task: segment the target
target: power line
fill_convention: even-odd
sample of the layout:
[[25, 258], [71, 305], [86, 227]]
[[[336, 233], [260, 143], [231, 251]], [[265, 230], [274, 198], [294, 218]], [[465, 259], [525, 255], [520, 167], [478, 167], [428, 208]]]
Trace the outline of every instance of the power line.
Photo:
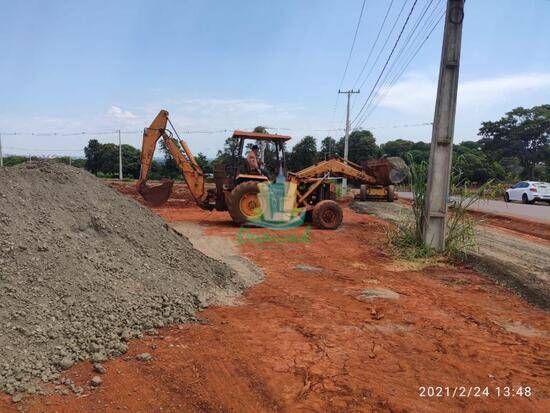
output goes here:
[[381, 71], [379, 76], [367, 98], [367, 99], [360, 110], [355, 117], [352, 123], [356, 123], [355, 122], [365, 108], [368, 102], [380, 80], [385, 71], [401, 38], [403, 33], [414, 10], [418, 1], [419, 0], [415, 0], [407, 17], [405, 21], [393, 47]]
[[347, 60], [344, 72], [342, 76], [342, 78], [340, 82], [339, 89], [341, 89], [346, 76], [350, 61], [352, 56], [356, 41], [364, 10], [365, 6], [366, 0], [363, 0], [361, 9], [359, 17], [357, 23], [352, 43]]
[[[348, 56], [344, 71], [339, 85], [339, 89], [341, 89], [346, 76], [350, 61], [352, 56], [356, 41], [358, 32], [360, 27], [365, 6], [367, 0], [363, 0], [359, 16], [355, 30], [353, 39]], [[337, 108], [339, 99], [339, 94], [337, 94], [334, 106], [333, 111], [331, 122], [332, 126], [334, 124], [334, 120], [336, 113]]]
[[394, 0], [391, 0], [390, 4], [385, 15], [382, 23], [379, 28], [378, 33], [374, 42], [370, 50], [366, 60], [357, 78], [354, 83], [353, 88], [355, 88], [363, 73], [370, 60], [372, 54], [377, 44], [381, 34], [383, 28], [387, 20], [387, 18], [394, 2]]
[[396, 74], [388, 84], [389, 86], [385, 87], [383, 95], [378, 96], [377, 100], [374, 106], [369, 105], [370, 108], [356, 124], [359, 124], [365, 121], [374, 111], [378, 106], [383, 99], [388, 95], [391, 90], [407, 69], [422, 48], [426, 42], [431, 36], [434, 31], [441, 21], [445, 14], [445, 9], [437, 19], [429, 31], [426, 36], [416, 48], [412, 54], [406, 62]]
[[[424, 20], [420, 30], [416, 34], [413, 41], [410, 42], [419, 26], [433, 0], [430, 0], [421, 15], [417, 20], [414, 27], [409, 33], [407, 39], [399, 51], [398, 55], [394, 60], [385, 74], [382, 81], [378, 87], [375, 94], [373, 94], [372, 98], [365, 108], [363, 116], [355, 123], [358, 124], [364, 122], [377, 106], [383, 98], [379, 93], [382, 89], [387, 93], [397, 80], [401, 74], [396, 77], [393, 77], [395, 73], [394, 70], [397, 69], [397, 74], [402, 72], [401, 62], [405, 61], [404, 67], [407, 67], [411, 60], [407, 61], [410, 56], [410, 52], [413, 51], [413, 55], [418, 52], [416, 41], [421, 36], [423, 32], [426, 33], [425, 29], [428, 29], [429, 34], [431, 34], [430, 27], [437, 19], [437, 13], [433, 14], [437, 9], [437, 4], [433, 9], [428, 18]], [[439, 0], [439, 4], [443, 1]], [[420, 45], [424, 45], [422, 41]], [[400, 59], [403, 55], [403, 60]]]
[[368, 72], [366, 76], [359, 86], [359, 88], [362, 88], [373, 72], [382, 54], [396, 27], [408, 1], [409, 0], [405, 0], [388, 34], [387, 35], [385, 40], [376, 57], [374, 62]]
[[84, 150], [82, 149], [46, 149], [26, 148], [14, 147], [8, 146], [4, 146], [4, 149], [17, 150], [23, 151], [42, 152], [84, 152]]

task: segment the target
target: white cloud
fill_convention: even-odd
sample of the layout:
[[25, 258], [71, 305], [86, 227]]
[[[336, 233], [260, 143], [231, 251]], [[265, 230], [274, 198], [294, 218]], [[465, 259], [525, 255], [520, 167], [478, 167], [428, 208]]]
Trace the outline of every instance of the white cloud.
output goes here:
[[113, 118], [118, 119], [135, 119], [138, 117], [132, 113], [132, 112], [124, 110], [118, 106], [112, 105], [107, 112], [107, 115]]
[[496, 102], [523, 94], [530, 93], [533, 91], [550, 90], [550, 73], [548, 74], [533, 74], [517, 75], [487, 79], [467, 81], [459, 85], [459, 104], [468, 105], [479, 105], [490, 106]]
[[[210, 98], [201, 99], [181, 98], [150, 99], [145, 106], [131, 106], [128, 110], [116, 105], [109, 106], [107, 110], [85, 113], [73, 117], [4, 115], [0, 112], [0, 130], [10, 131], [57, 132], [55, 138], [48, 138], [26, 135], [24, 144], [18, 141], [23, 137], [17, 136], [6, 137], [6, 147], [37, 149], [58, 149], [70, 151], [85, 147], [90, 138], [96, 138], [101, 142], [116, 142], [117, 138], [115, 131], [120, 129], [126, 132], [122, 136], [123, 142], [137, 147], [141, 145], [142, 131], [154, 118], [160, 109], [168, 109], [172, 121], [181, 137], [186, 140], [194, 153], [202, 152], [213, 157], [234, 129], [251, 129], [259, 125], [280, 129], [272, 129], [273, 132], [288, 133], [295, 137], [294, 143], [310, 130], [303, 127], [310, 124], [312, 129], [328, 127], [326, 120], [309, 113], [301, 106], [294, 104], [281, 104], [258, 99], [232, 99]], [[196, 131], [216, 131], [215, 133], [200, 133]], [[67, 133], [76, 133], [70, 136], [60, 136]], [[195, 131], [191, 134], [185, 131]]]
[[[550, 91], [550, 73], [532, 73], [534, 74], [514, 75], [462, 81], [459, 83], [458, 100], [458, 106], [460, 110], [486, 109], [502, 103], [513, 98], [516, 102], [518, 97], [532, 94], [533, 92]], [[379, 92], [379, 96], [388, 95], [381, 101], [380, 106], [413, 115], [424, 114], [433, 114], [437, 87], [437, 81], [426, 76], [412, 75], [395, 85], [391, 90], [383, 89]]]

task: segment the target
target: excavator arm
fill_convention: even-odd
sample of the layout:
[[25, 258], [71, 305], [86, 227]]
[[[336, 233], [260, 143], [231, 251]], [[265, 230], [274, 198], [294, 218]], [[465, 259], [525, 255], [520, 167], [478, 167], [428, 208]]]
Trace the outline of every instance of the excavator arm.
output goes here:
[[141, 167], [139, 180], [136, 185], [138, 191], [143, 197], [147, 201], [155, 205], [161, 205], [165, 203], [169, 197], [172, 189], [173, 184], [173, 180], [168, 180], [157, 186], [153, 187], [147, 186], [147, 177], [150, 170], [155, 150], [159, 139], [162, 138], [175, 163], [181, 171], [184, 179], [189, 188], [191, 193], [197, 204], [202, 205], [207, 197], [207, 192], [205, 186], [204, 174], [187, 145], [183, 140], [179, 140], [180, 148], [177, 144], [169, 130], [166, 129], [169, 119], [169, 115], [167, 111], [161, 110], [149, 127], [144, 129], [141, 157]]
[[335, 158], [320, 162], [295, 173], [291, 173], [291, 180], [304, 181], [311, 179], [315, 179], [321, 176], [327, 175], [335, 175], [359, 181], [363, 183], [373, 185], [377, 183], [376, 178], [364, 172], [360, 166], [349, 161], [347, 161], [341, 158]]

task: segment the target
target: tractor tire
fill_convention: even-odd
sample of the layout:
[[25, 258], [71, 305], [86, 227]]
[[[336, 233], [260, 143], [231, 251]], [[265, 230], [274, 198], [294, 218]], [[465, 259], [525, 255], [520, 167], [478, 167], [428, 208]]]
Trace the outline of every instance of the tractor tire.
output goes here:
[[392, 185], [391, 185], [387, 187], [387, 202], [394, 202], [395, 196], [394, 186]]
[[258, 196], [259, 190], [257, 182], [253, 181], [246, 181], [236, 186], [229, 196], [227, 208], [232, 219], [237, 225], [242, 225], [257, 217], [261, 216], [263, 210], [263, 206]]
[[366, 201], [368, 196], [368, 190], [366, 185], [362, 184], [360, 187], [360, 191], [359, 198], [362, 202]]
[[315, 225], [316, 226], [321, 229], [328, 229], [332, 230], [336, 229], [341, 225], [343, 217], [343, 213], [342, 209], [338, 203], [332, 200], [325, 200], [320, 202], [313, 208], [312, 215], [312, 220]]

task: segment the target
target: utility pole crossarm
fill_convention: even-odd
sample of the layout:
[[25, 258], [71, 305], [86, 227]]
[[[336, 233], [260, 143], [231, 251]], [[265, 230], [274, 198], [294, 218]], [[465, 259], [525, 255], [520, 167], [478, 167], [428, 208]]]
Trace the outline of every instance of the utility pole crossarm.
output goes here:
[[[348, 160], [349, 143], [350, 121], [350, 98], [352, 94], [356, 94], [360, 93], [360, 90], [354, 91], [353, 89], [346, 91], [341, 91], [339, 88], [338, 93], [341, 94], [347, 94], [347, 100], [346, 121], [345, 130], [344, 153], [344, 160]], [[342, 183], [342, 194], [346, 196], [347, 190], [347, 178], [343, 178]]]
[[425, 220], [423, 230], [423, 240], [425, 244], [441, 251], [445, 249], [446, 220], [450, 182], [452, 154], [458, 85], [462, 30], [465, 0], [447, 0], [447, 6], [438, 86], [431, 143], [425, 209]]

